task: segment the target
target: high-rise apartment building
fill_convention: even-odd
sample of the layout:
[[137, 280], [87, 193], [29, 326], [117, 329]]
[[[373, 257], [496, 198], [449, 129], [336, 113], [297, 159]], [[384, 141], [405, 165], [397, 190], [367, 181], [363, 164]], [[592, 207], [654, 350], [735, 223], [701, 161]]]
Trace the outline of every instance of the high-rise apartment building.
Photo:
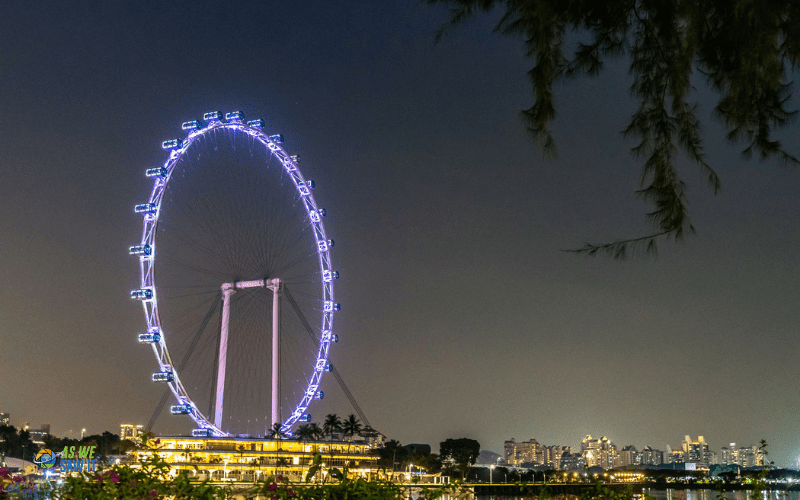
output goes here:
[[608, 438], [604, 436], [598, 439], [594, 439], [591, 435], [587, 435], [582, 441], [581, 446], [581, 455], [588, 467], [599, 466], [606, 469], [614, 467], [617, 461], [618, 454], [617, 447]]
[[736, 443], [730, 443], [729, 446], [723, 446], [721, 449], [721, 465], [731, 465], [738, 464], [737, 457], [737, 452]]
[[641, 465], [642, 455], [633, 445], [629, 445], [622, 448], [622, 449], [619, 453], [617, 460], [617, 466], [622, 466]]
[[648, 445], [642, 450], [641, 455], [641, 465], [660, 465], [664, 463], [664, 452], [659, 450], [653, 449]]
[[568, 452], [564, 452], [561, 457], [560, 464], [561, 465], [560, 470], [571, 471], [583, 470], [585, 468], [586, 464], [584, 457], [580, 454], [573, 454]]
[[517, 443], [513, 437], [510, 441], [504, 441], [504, 458], [509, 465], [520, 465], [523, 463], [533, 463], [540, 464], [542, 457], [541, 449], [544, 448], [534, 439], [524, 442]]
[[139, 441], [143, 432], [143, 426], [141, 425], [121, 424], [120, 429], [120, 439], [123, 440]]
[[551, 446], [543, 447], [544, 451], [544, 460], [542, 461], [542, 465], [546, 465], [558, 470], [563, 469], [561, 462], [563, 454], [571, 454], [571, 447], [567, 446], [553, 445]]
[[690, 436], [686, 435], [684, 440], [682, 443], [682, 450], [684, 453], [684, 463], [693, 463], [702, 468], [707, 468], [710, 464], [710, 457], [708, 444], [705, 441], [703, 436], [698, 436], [698, 440], [692, 440]]

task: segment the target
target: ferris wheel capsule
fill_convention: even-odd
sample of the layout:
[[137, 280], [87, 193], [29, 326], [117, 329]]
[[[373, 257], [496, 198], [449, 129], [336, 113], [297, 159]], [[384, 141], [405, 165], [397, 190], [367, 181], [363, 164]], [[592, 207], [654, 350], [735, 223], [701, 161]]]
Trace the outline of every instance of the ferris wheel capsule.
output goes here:
[[153, 203], [147, 203], [143, 204], [139, 204], [134, 207], [134, 213], [142, 213], [148, 215], [154, 215], [157, 211], [157, 206]]
[[153, 299], [153, 290], [149, 288], [144, 288], [142, 289], [136, 289], [131, 291], [130, 294], [131, 299], [148, 300]]
[[160, 330], [156, 329], [152, 329], [146, 333], [138, 334], [138, 342], [142, 343], [151, 344], [160, 342], [161, 338]]
[[222, 120], [222, 113], [218, 111], [211, 111], [213, 112], [208, 112], [203, 115], [203, 120], [208, 123], [219, 122]]
[[269, 139], [274, 142], [280, 144], [284, 142], [284, 136], [281, 134], [274, 134], [276, 135], [271, 135], [270, 134]]
[[198, 130], [202, 128], [203, 126], [202, 122], [198, 120], [193, 120], [191, 121], [183, 122], [181, 126], [182, 130], [190, 130], [188, 131]]
[[164, 371], [160, 372], [157, 372], [152, 375], [152, 382], [171, 382], [174, 380], [174, 376], [173, 372], [169, 371]]
[[265, 124], [263, 119], [258, 118], [260, 119], [251, 120], [247, 122], [247, 125], [253, 128], [263, 128]]
[[180, 139], [173, 139], [162, 142], [162, 148], [168, 150], [174, 150], [179, 149], [183, 146], [183, 141]]
[[234, 111], [225, 114], [225, 120], [227, 121], [240, 122], [244, 120], [244, 115], [245, 114], [240, 111]]
[[152, 249], [149, 245], [145, 244], [143, 245], [136, 245], [129, 247], [129, 255], [150, 256], [152, 253]]
[[177, 405], [172, 405], [170, 408], [170, 413], [174, 415], [178, 415], [182, 414], [186, 415], [191, 414], [193, 409], [192, 405], [188, 404], [181, 404]]
[[198, 429], [193, 429], [191, 433], [193, 438], [194, 437], [212, 437], [213, 433], [211, 429], [205, 428], [202, 428]]
[[163, 167], [157, 167], [153, 168], [145, 170], [145, 176], [151, 178], [156, 178], [154, 177], [162, 178], [166, 178], [168, 174], [168, 170]]

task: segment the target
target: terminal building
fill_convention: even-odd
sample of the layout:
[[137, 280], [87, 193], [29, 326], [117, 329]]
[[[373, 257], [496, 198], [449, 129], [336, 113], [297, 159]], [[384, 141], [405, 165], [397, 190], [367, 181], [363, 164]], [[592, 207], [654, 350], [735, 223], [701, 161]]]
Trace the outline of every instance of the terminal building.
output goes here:
[[182, 472], [197, 480], [254, 482], [271, 475], [280, 474], [293, 481], [303, 481], [316, 452], [321, 455], [323, 464], [321, 474], [327, 475], [331, 468], [342, 468], [349, 462], [349, 475], [372, 479], [379, 478], [378, 456], [372, 453], [372, 448], [368, 443], [358, 441], [304, 442], [293, 440], [280, 440], [260, 438], [176, 437], [157, 437], [148, 442], [150, 449], [138, 450], [131, 453], [131, 462], [135, 464], [155, 453], [170, 464], [174, 477]]

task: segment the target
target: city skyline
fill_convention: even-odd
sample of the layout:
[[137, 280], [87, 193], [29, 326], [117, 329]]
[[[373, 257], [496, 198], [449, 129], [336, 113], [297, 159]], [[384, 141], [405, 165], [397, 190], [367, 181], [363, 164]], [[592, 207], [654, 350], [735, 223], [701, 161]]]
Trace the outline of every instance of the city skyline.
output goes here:
[[[715, 101], [700, 74], [695, 80], [708, 162], [721, 174], [722, 192], [713, 197], [697, 168], [680, 158], [677, 164], [690, 190], [690, 215], [698, 233], [679, 243], [660, 242], [658, 259], [614, 260], [576, 256], [561, 250], [644, 233], [646, 205], [636, 198], [641, 165], [620, 133], [635, 110], [626, 59], [611, 60], [598, 78], [564, 82], [555, 87], [558, 115], [553, 128], [560, 156], [546, 160], [530, 141], [517, 115], [532, 104], [522, 41], [491, 33], [500, 11], [473, 19], [435, 44], [435, 33], [449, 17], [445, 9], [405, 0], [377, 7], [368, 1], [269, 5], [253, 1], [59, 5], [10, 1], [0, 21], [5, 40], [0, 57], [0, 147], [4, 154], [0, 185], [0, 203], [6, 216], [0, 222], [0, 409], [23, 421], [50, 422], [54, 433], [116, 429], [121, 422], [147, 424], [165, 389], [150, 380], [158, 367], [149, 348], [136, 342], [144, 327], [141, 309], [128, 295], [139, 283], [139, 268], [127, 249], [141, 241], [142, 218], [132, 207], [146, 201], [154, 182], [143, 174], [164, 161], [163, 141], [182, 136], [181, 124], [216, 109], [266, 119], [270, 133], [284, 134], [287, 149], [302, 156], [303, 174], [316, 180], [315, 197], [327, 210], [326, 229], [336, 244], [331, 256], [338, 272], [336, 343], [330, 357], [374, 428], [401, 441], [437, 444], [447, 438], [469, 437], [498, 452], [509, 437], [547, 436], [547, 442], [571, 444], [576, 437], [604, 435], [616, 443], [665, 445], [688, 434], [704, 436], [715, 450], [728, 443], [770, 443], [770, 458], [780, 465], [793, 465], [800, 454], [797, 351], [800, 347], [799, 170], [741, 157], [741, 148], [727, 144], [723, 127], [712, 120]], [[332, 377], [323, 377], [324, 397], [309, 408], [315, 422], [328, 413], [355, 414]], [[162, 433], [190, 433], [192, 422], [165, 410], [153, 429]], [[778, 134], [797, 157], [797, 122]]]
[[[522, 440], [518, 442], [513, 437], [505, 441], [499, 453], [489, 444], [481, 446], [481, 451], [486, 451], [503, 457], [508, 465], [521, 465], [525, 463], [536, 463], [536, 465], [553, 465], [554, 452], [558, 455], [578, 450], [577, 455], [583, 455], [586, 466], [603, 465], [597, 461], [605, 461], [609, 468], [627, 465], [653, 465], [692, 462], [706, 467], [715, 464], [736, 464], [746, 467], [759, 466], [762, 456], [759, 443], [748, 444], [729, 442], [715, 449], [709, 446], [703, 435], [694, 439], [689, 435], [685, 435], [679, 446], [674, 450], [669, 442], [664, 445], [665, 450], [654, 448], [647, 442], [640, 452], [634, 444], [617, 445], [605, 436], [594, 438], [587, 434], [581, 441], [568, 444], [554, 444], [548, 445], [533, 438], [527, 441]], [[50, 433], [51, 424], [41, 424], [39, 428], [33, 428], [27, 421], [15, 426], [19, 430], [30, 430], [33, 442], [43, 446], [42, 436]], [[139, 424], [120, 424], [120, 439], [137, 439], [144, 431], [144, 426]], [[586, 451], [614, 449], [612, 455], [604, 455], [604, 459], [585, 460]], [[10, 412], [0, 412], [0, 425], [14, 425], [10, 418]], [[625, 461], [624, 455], [626, 450], [638, 453], [639, 459], [629, 463]], [[800, 470], [800, 461], [782, 466]], [[691, 448], [700, 445], [700, 456]], [[432, 446], [432, 452], [436, 453], [436, 443], [426, 443]], [[669, 456], [669, 452], [678, 453], [678, 459]], [[77, 435], [53, 436], [58, 437], [77, 438]], [[558, 458], [555, 458], [555, 469], [562, 469], [558, 464]], [[87, 430], [82, 428], [80, 439]], [[770, 443], [766, 443], [768, 453]], [[767, 462], [772, 459], [767, 455]], [[392, 435], [386, 439], [394, 439]], [[656, 453], [652, 456], [644, 454]]]

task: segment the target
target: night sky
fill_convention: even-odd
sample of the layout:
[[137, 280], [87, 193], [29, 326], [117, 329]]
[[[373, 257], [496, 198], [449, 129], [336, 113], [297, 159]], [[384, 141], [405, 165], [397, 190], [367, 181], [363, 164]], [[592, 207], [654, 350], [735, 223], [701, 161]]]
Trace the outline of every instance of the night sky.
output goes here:
[[[126, 248], [140, 241], [141, 219], [131, 208], [147, 200], [152, 182], [142, 172], [166, 159], [160, 142], [181, 135], [180, 124], [212, 110], [242, 110], [249, 118], [264, 117], [271, 132], [284, 134], [287, 150], [302, 155], [304, 175], [317, 181], [316, 200], [327, 209], [326, 229], [337, 244], [331, 256], [338, 271], [336, 329], [341, 339], [330, 355], [375, 429], [404, 443], [438, 443], [446, 438], [470, 437], [496, 453], [509, 438], [576, 446], [585, 434], [607, 436], [619, 446], [678, 447], [685, 434], [705, 436], [713, 450], [732, 442], [747, 446], [766, 438], [776, 464], [791, 465], [800, 454], [800, 367], [799, 169], [785, 169], [772, 162], [744, 161], [711, 116], [715, 100], [700, 77], [695, 80], [708, 157], [722, 177], [723, 193], [713, 197], [697, 167], [680, 158], [697, 235], [680, 244], [660, 244], [658, 258], [623, 262], [576, 256], [560, 250], [645, 234], [645, 205], [635, 197], [641, 166], [620, 134], [635, 108], [625, 60], [610, 62], [599, 78], [571, 81], [557, 87], [559, 159], [546, 161], [528, 139], [517, 113], [532, 102], [521, 41], [490, 33], [499, 13], [474, 19], [435, 45], [434, 36], [448, 12], [411, 0], [392, 2], [98, 2], [4, 2], [0, 19], [0, 235], [0, 411], [10, 412], [14, 425], [50, 423], [55, 435], [118, 431], [120, 423], [146, 424], [165, 387], [149, 381], [157, 366], [150, 351], [135, 341], [145, 325], [140, 306], [127, 297], [138, 284], [138, 264]], [[310, 409], [318, 422], [328, 413], [353, 413], [332, 378], [327, 379], [325, 400]], [[191, 420], [163, 414], [155, 432], [189, 432]], [[796, 156], [798, 125], [778, 134]]]

